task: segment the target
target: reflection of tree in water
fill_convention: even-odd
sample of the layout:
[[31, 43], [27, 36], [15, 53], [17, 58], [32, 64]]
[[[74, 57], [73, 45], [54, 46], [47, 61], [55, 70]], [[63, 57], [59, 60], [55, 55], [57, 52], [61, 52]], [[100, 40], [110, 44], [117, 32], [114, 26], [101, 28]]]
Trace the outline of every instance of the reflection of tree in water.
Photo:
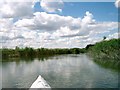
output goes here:
[[43, 56], [39, 56], [38, 59], [39, 61], [43, 61], [47, 60], [51, 57], [53, 56], [41, 55]]
[[120, 73], [120, 62], [119, 62], [115, 60], [111, 60], [106, 58], [107, 59], [94, 59], [94, 62], [99, 65], [105, 68], [110, 69], [117, 71], [119, 71]]

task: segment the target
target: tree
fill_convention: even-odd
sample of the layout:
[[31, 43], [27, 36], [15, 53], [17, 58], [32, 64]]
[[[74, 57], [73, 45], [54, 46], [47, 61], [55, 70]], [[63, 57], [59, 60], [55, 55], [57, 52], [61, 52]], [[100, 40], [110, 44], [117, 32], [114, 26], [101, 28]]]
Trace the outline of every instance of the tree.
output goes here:
[[104, 40], [108, 37], [104, 36], [103, 39]]

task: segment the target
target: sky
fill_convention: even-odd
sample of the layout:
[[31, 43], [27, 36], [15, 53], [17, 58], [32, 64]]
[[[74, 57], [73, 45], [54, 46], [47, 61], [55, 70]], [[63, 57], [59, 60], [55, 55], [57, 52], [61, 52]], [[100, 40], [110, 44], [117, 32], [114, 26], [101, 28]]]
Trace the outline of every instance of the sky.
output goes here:
[[34, 1], [26, 2], [22, 0], [18, 2], [14, 2], [7, 0], [6, 1], [0, 2], [0, 31], [1, 39], [0, 37], [1, 48], [15, 48], [16, 46], [21, 47], [25, 47], [42, 48], [40, 47], [49, 48], [82, 48], [86, 47], [86, 45], [95, 43], [103, 40], [103, 37], [106, 36], [107, 40], [115, 38], [118, 38], [118, 11], [120, 8], [119, 2], [120, 0], [118, 0], [115, 2], [64, 2], [61, 0], [57, 0], [57, 2], [54, 0], [44, 0], [38, 1], [40, 0]]

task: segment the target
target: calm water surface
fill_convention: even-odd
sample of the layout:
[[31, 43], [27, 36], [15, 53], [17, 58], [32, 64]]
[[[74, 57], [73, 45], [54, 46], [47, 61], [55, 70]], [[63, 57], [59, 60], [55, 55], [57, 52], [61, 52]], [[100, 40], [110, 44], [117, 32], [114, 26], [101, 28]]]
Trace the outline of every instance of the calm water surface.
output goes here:
[[2, 88], [29, 88], [34, 81], [37, 77], [39, 75], [41, 75], [49, 84], [52, 88], [102, 88], [100, 87], [107, 88], [114, 88], [118, 87], [118, 72], [113, 70], [104, 68], [98, 65], [88, 56], [84, 54], [79, 55], [75, 55], [71, 54], [73, 55], [63, 55], [51, 57], [44, 60], [44, 58], [41, 59], [43, 60], [36, 59], [29, 61], [20, 60], [19, 62], [3, 62], [2, 65], [0, 63], [0, 70], [2, 70], [2, 78], [0, 78], [2, 82]]

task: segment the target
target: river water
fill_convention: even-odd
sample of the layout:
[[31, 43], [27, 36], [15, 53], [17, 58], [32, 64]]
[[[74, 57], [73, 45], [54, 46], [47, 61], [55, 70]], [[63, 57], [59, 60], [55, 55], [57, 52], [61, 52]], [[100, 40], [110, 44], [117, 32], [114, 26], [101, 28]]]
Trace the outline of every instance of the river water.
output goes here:
[[107, 69], [95, 63], [94, 62], [91, 57], [90, 57], [85, 54], [80, 54], [78, 55], [72, 54], [70, 55], [63, 55], [55, 56], [47, 58], [43, 58], [31, 60], [27, 60], [21, 59], [20, 61], [12, 62], [2, 62], [2, 66], [0, 63], [0, 70], [2, 70], [2, 78], [0, 78], [2, 82], [2, 88], [29, 88], [33, 82], [34, 82], [38, 75], [41, 75], [49, 84], [52, 88], [117, 88], [119, 83], [118, 82], [118, 72], [110, 69]]

